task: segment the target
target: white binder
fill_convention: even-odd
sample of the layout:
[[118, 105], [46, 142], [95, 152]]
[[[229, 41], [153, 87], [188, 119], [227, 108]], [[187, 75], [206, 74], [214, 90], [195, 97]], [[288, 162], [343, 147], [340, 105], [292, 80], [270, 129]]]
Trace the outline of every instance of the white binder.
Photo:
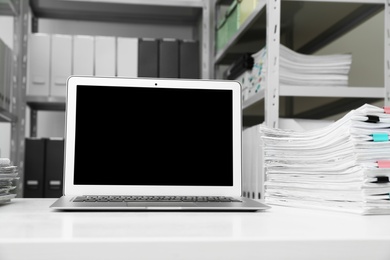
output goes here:
[[5, 80], [5, 73], [6, 65], [5, 67], [6, 55], [6, 47], [2, 40], [0, 38], [0, 108], [4, 108], [5, 106], [5, 102], [4, 104], [5, 98], [5, 87], [6, 89]]
[[130, 38], [118, 37], [117, 40], [117, 76], [124, 77], [138, 77], [138, 38]]
[[73, 38], [73, 75], [77, 75], [92, 76], [94, 75], [94, 37], [90, 36], [79, 35], [75, 35]]
[[4, 99], [3, 106], [7, 111], [11, 111], [11, 107], [12, 103], [11, 101], [12, 97], [12, 83], [13, 63], [13, 54], [11, 49], [6, 45], [5, 52], [5, 60], [4, 67], [5, 65], [4, 72], [4, 93], [3, 91]]
[[68, 77], [72, 75], [72, 36], [66, 35], [52, 35], [51, 62], [50, 92], [50, 96], [59, 96], [64, 97], [66, 94], [66, 81]]
[[95, 76], [116, 76], [116, 37], [96, 36], [95, 39]]
[[28, 76], [27, 95], [38, 96], [49, 96], [49, 86], [50, 64], [50, 49], [51, 43], [49, 35], [45, 34], [37, 33], [39, 34], [32, 34], [29, 36], [28, 61]]

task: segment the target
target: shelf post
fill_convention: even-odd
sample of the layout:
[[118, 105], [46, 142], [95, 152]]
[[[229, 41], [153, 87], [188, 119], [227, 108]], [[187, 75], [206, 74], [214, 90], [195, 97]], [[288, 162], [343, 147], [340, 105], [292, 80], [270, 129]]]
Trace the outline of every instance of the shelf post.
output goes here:
[[215, 4], [216, 6], [215, 0], [203, 0], [202, 19], [202, 34], [201, 51], [202, 55], [201, 68], [201, 79], [209, 79], [213, 78], [214, 72], [214, 67], [212, 64], [214, 60], [213, 58], [215, 54], [214, 53], [214, 44], [213, 46], [215, 36], [214, 35], [214, 22]]
[[264, 102], [265, 106], [264, 111], [265, 109], [265, 124], [270, 127], [274, 128], [278, 127], [279, 109], [279, 63], [280, 41], [280, 21], [281, 5], [280, 0], [267, 0], [266, 21], [267, 26], [266, 37], [267, 59], [267, 70], [265, 94]]
[[386, 106], [390, 106], [390, 0], [386, 0], [385, 5], [384, 15], [384, 19], [385, 39], [384, 47], [385, 65], [384, 63], [385, 73], [384, 83], [385, 89], [385, 94], [384, 105]]
[[19, 10], [18, 15], [14, 17], [14, 42], [13, 59], [12, 82], [11, 112], [17, 116], [17, 121], [12, 122], [11, 131], [11, 159], [14, 165], [18, 165], [18, 176], [21, 178], [18, 180], [17, 197], [23, 197], [24, 167], [25, 133], [25, 123], [26, 101], [25, 97], [26, 93], [27, 77], [27, 55], [28, 11], [28, 1], [22, 0], [13, 0], [14, 4]]

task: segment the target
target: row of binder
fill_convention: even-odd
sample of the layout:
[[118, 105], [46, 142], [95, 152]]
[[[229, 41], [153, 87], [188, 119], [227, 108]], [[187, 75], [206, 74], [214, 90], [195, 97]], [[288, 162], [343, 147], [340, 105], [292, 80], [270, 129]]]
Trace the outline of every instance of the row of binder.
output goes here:
[[25, 160], [23, 197], [28, 198], [57, 198], [63, 195], [63, 176], [64, 154], [64, 138], [25, 138]]
[[143, 39], [123, 37], [73, 35], [53, 35], [38, 33], [30, 35], [28, 54], [29, 58], [27, 95], [36, 96], [65, 96], [66, 79], [71, 75], [133, 77], [191, 78], [199, 78], [200, 62], [198, 41], [189, 41], [173, 39]]
[[0, 38], [0, 108], [1, 108], [7, 111], [10, 111], [11, 102], [12, 80], [12, 51]]

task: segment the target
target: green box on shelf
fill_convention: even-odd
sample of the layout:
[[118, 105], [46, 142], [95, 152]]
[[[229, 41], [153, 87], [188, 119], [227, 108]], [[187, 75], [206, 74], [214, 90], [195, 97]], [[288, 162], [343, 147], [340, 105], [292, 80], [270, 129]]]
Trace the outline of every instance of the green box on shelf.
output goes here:
[[238, 0], [238, 13], [239, 19], [238, 17], [239, 22], [239, 26], [241, 26], [252, 13], [256, 8], [258, 0]]
[[236, 0], [232, 2], [232, 3], [229, 7], [226, 13], [227, 22], [227, 40], [228, 42], [237, 31], [239, 27], [238, 7], [238, 1]]
[[226, 17], [223, 17], [219, 22], [217, 28], [217, 50], [219, 50], [223, 48], [226, 45], [227, 41], [227, 24]]

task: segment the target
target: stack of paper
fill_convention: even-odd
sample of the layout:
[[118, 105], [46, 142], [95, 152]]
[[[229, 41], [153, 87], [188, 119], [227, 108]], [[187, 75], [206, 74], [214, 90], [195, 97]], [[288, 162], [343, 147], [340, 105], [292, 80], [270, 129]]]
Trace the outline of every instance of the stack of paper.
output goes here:
[[[311, 55], [300, 54], [280, 44], [280, 73], [279, 73], [281, 85], [299, 86], [348, 86], [349, 76], [352, 60], [352, 54]], [[267, 71], [266, 66], [267, 62], [266, 47], [252, 55], [254, 59], [254, 64], [252, 72], [253, 82], [258, 84], [257, 88], [262, 85], [265, 85], [266, 81], [265, 76]]]
[[339, 120], [321, 129], [299, 132], [291, 130], [272, 129], [265, 126], [260, 126], [261, 136], [263, 142], [265, 170], [265, 201], [270, 204], [339, 210], [364, 214], [390, 214], [390, 208], [390, 144], [389, 140], [390, 130], [390, 109], [384, 109], [367, 104], [350, 112]]
[[16, 176], [18, 175], [18, 171], [17, 166], [13, 166], [8, 158], [0, 158], [0, 203], [2, 203], [11, 202], [9, 201], [17, 195], [10, 192], [16, 188], [14, 181], [20, 178]]
[[346, 54], [316, 55], [306, 55], [295, 52], [280, 44], [280, 83], [285, 85], [308, 86], [348, 86], [349, 73], [352, 61], [352, 54]]

